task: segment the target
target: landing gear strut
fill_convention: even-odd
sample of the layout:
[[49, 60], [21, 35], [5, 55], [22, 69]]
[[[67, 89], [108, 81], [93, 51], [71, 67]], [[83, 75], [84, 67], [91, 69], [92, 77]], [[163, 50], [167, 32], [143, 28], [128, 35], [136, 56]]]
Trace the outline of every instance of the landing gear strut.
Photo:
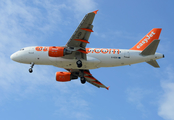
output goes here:
[[79, 59], [76, 63], [78, 68], [82, 67], [82, 61], [80, 60]]
[[31, 68], [29, 70], [30, 73], [34, 72], [33, 71], [34, 63], [31, 63]]

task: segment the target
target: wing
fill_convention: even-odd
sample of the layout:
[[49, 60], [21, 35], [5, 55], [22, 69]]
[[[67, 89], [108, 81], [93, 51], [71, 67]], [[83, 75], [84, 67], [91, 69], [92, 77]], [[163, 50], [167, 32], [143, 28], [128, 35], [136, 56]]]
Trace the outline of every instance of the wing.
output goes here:
[[77, 28], [74, 33], [69, 40], [66, 45], [68, 47], [80, 47], [85, 48], [87, 43], [89, 43], [88, 40], [91, 33], [92, 32], [94, 31], [92, 30], [93, 26], [92, 23], [96, 13], [97, 13], [98, 10], [87, 14], [83, 19]]
[[73, 54], [69, 56], [66, 57], [69, 58], [74, 58], [74, 56], [77, 56], [77, 55], [75, 54], [80, 54], [82, 55], [78, 55], [79, 56], [81, 56], [77, 59], [86, 59], [86, 46], [88, 42], [89, 44], [88, 40], [90, 36], [91, 32], [93, 32], [92, 27], [93, 29], [92, 21], [93, 23], [94, 18], [97, 13], [98, 10], [95, 11], [90, 13], [89, 13], [85, 16], [73, 34], [69, 40], [66, 45], [66, 48], [70, 50], [71, 51], [73, 51]]
[[92, 74], [88, 71], [90, 70], [85, 70], [84, 72], [84, 76], [86, 80], [86, 81], [99, 88], [102, 87], [102, 88], [106, 88], [108, 91], [109, 87], [107, 87], [104, 85], [102, 83], [92, 76]]
[[105, 89], [109, 90], [109, 87], [107, 87], [104, 85], [99, 81], [95, 78], [93, 77], [89, 70], [85, 70], [71, 69], [65, 69], [67, 70], [73, 74], [74, 76], [78, 76], [79, 77], [84, 76], [86, 80], [86, 81], [99, 88], [101, 87], [102, 88], [107, 88]]

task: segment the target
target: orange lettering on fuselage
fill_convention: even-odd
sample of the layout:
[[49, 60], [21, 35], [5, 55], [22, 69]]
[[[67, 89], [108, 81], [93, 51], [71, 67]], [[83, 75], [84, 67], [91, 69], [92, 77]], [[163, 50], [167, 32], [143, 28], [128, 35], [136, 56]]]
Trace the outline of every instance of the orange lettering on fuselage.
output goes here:
[[95, 54], [96, 53], [100, 53], [100, 49], [96, 49], [98, 48], [94, 49]]
[[[113, 54], [117, 54], [115, 53], [120, 54], [120, 50], [118, 49], [111, 49], [101, 48], [103, 49], [99, 48], [93, 48], [95, 49], [90, 48], [86, 48], [86, 52], [89, 53], [93, 53], [100, 54], [98, 53], [108, 54], [106, 53]], [[38, 46], [34, 49], [37, 51], [44, 51], [44, 52], [48, 51], [48, 48], [50, 47], [46, 47]]]
[[39, 47], [39, 46], [34, 49], [37, 51], [42, 51], [42, 48], [44, 47]]
[[89, 53], [90, 53], [90, 52], [89, 48], [86, 48], [86, 52]]
[[48, 47], [44, 47], [43, 50], [43, 51], [47, 52], [45, 51], [48, 51]]
[[101, 52], [104, 54], [108, 53], [108, 49], [101, 49]]
[[86, 52], [89, 53], [97, 53], [97, 54], [101, 53], [106, 54], [107, 53], [112, 54], [116, 54], [117, 51], [117, 54], [121, 54], [120, 53], [119, 49], [111, 49], [101, 48], [103, 49], [99, 48], [95, 48], [95, 49], [90, 48], [86, 48]]
[[44, 52], [48, 51], [48, 47], [44, 47], [38, 46], [34, 49], [37, 51], [44, 51]]

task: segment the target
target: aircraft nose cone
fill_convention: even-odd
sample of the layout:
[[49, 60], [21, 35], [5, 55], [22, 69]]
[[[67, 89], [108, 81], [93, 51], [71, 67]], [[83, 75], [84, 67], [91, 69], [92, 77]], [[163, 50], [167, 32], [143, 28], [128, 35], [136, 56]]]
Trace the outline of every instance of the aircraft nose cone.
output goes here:
[[13, 54], [9, 57], [13, 60], [15, 59], [15, 55]]
[[14, 53], [9, 57], [14, 61], [18, 61], [17, 55], [18, 54]]

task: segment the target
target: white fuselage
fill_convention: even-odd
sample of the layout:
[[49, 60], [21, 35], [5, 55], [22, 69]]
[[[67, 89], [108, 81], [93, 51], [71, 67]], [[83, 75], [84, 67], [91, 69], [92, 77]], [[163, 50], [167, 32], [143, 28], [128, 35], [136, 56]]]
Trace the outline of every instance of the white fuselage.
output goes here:
[[62, 57], [49, 57], [48, 52], [49, 51], [42, 51], [44, 50], [38, 51], [35, 50], [36, 46], [31, 46], [33, 47], [27, 47], [18, 51], [11, 55], [11, 59], [17, 62], [28, 64], [35, 63], [33, 64], [44, 65], [51, 65], [62, 68], [71, 69], [94, 69], [102, 67], [110, 67], [127, 65], [144, 62], [149, 62], [147, 61], [163, 58], [163, 54], [157, 53], [156, 53], [153, 55], [144, 56], [140, 55], [141, 51], [132, 50], [122, 49], [117, 49], [97, 48], [87, 48], [88, 53], [87, 56], [87, 60], [81, 60], [83, 64], [84, 65], [80, 68], [77, 67], [76, 63], [77, 59], [66, 59]]

